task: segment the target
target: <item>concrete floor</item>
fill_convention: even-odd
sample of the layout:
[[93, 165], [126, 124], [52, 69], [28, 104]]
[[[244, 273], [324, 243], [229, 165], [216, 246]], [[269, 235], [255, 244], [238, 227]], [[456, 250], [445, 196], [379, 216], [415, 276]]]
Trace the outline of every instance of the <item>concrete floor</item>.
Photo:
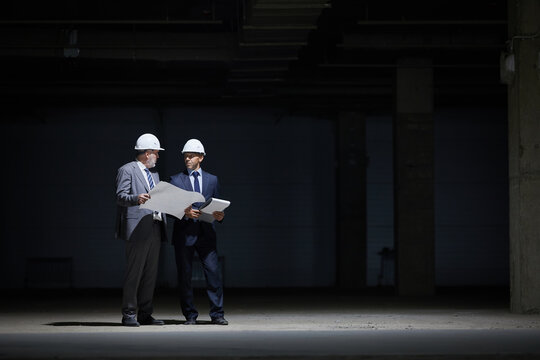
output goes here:
[[540, 315], [521, 315], [509, 313], [507, 299], [490, 293], [464, 294], [450, 294], [427, 298], [400, 298], [388, 295], [344, 294], [313, 290], [296, 291], [270, 290], [266, 291], [228, 290], [225, 295], [226, 317], [230, 323], [229, 327], [209, 324], [205, 296], [197, 296], [200, 313], [200, 324], [193, 326], [184, 326], [175, 294], [169, 291], [157, 291], [154, 317], [167, 321], [165, 326], [131, 328], [121, 327], [119, 307], [121, 296], [120, 291], [37, 291], [2, 294], [0, 317], [0, 359], [176, 359], [416, 359], [540, 359]]

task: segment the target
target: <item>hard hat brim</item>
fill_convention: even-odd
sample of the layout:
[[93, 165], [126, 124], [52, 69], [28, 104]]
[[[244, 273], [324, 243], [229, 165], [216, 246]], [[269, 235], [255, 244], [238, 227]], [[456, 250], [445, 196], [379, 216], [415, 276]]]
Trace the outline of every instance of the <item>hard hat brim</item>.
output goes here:
[[195, 153], [199, 154], [206, 155], [204, 152], [192, 151], [187, 150], [185, 151], [180, 152], [183, 154], [186, 153]]
[[136, 147], [133, 149], [141, 151], [144, 150], [159, 150], [163, 151], [166, 149], [160, 148], [142, 148]]

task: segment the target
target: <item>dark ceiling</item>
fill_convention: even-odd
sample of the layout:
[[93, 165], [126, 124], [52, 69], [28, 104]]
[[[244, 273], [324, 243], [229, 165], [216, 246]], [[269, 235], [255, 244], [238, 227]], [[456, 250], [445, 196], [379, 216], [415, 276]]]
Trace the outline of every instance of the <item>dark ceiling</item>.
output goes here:
[[506, 103], [506, 86], [499, 82], [499, 57], [507, 37], [507, 16], [506, 1], [494, 0], [456, 1], [296, 0], [252, 0], [158, 1], [149, 2], [80, 0], [49, 2], [8, 1], [3, 3], [4, 10], [0, 15], [0, 53], [1, 61], [0, 92], [4, 103], [38, 102], [47, 103], [138, 102], [217, 104], [282, 104], [319, 107], [333, 106], [371, 110], [392, 107], [396, 67], [400, 58], [430, 58], [434, 71], [435, 103], [444, 106], [490, 105], [499, 106]]

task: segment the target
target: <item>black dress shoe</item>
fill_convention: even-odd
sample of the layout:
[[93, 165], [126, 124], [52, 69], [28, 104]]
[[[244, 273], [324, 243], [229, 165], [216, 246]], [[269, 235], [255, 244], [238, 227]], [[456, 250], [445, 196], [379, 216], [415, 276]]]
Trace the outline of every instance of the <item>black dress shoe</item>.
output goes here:
[[140, 323], [133, 317], [123, 317], [122, 320], [122, 324], [123, 326], [134, 327], [139, 327], [140, 325]]
[[149, 316], [141, 320], [139, 320], [140, 325], [163, 325], [165, 324], [164, 321], [155, 319], [151, 316]]
[[184, 325], [195, 325], [196, 323], [196, 319], [192, 318], [193, 319], [186, 319], [186, 322], [185, 320]]
[[212, 318], [211, 321], [212, 324], [221, 325], [228, 325], [228, 321], [223, 318], [224, 317], [220, 317], [218, 318]]

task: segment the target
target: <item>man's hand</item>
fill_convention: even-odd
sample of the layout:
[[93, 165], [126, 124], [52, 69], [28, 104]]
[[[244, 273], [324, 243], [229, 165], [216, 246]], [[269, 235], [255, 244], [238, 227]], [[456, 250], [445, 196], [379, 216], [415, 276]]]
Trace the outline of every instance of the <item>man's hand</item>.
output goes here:
[[225, 213], [220, 211], [216, 211], [212, 213], [213, 217], [218, 221], [222, 221], [225, 215]]
[[189, 206], [189, 207], [185, 209], [185, 216], [192, 219], [197, 219], [200, 215], [200, 210], [196, 210], [191, 207], [193, 206]]
[[150, 199], [150, 195], [145, 193], [143, 194], [139, 194], [138, 197], [138, 204], [143, 204], [148, 200]]

